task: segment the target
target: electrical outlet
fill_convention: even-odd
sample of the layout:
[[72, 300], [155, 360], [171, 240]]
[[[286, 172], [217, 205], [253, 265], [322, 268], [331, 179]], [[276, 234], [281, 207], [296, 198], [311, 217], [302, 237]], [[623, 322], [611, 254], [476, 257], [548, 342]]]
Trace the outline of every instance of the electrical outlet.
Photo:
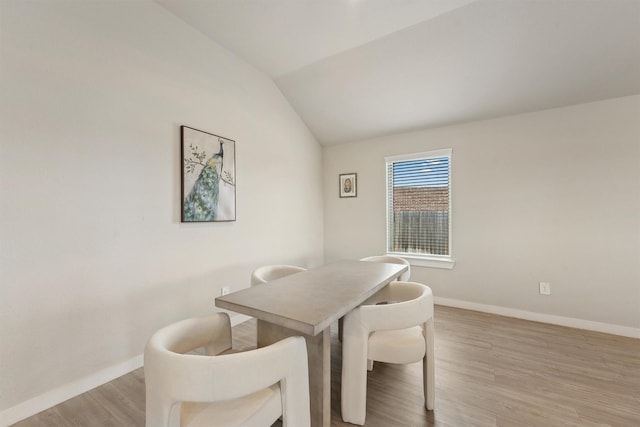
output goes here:
[[548, 282], [539, 282], [539, 293], [542, 295], [550, 295], [551, 293], [551, 284]]
[[221, 290], [221, 296], [222, 296], [226, 295], [230, 293], [230, 287], [222, 287]]

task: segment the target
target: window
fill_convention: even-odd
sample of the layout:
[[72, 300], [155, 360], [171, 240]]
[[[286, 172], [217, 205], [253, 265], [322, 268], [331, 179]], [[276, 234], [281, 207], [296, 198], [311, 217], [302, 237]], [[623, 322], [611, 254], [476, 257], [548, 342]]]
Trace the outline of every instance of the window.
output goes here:
[[453, 268], [451, 256], [450, 173], [451, 149], [386, 158], [387, 172], [387, 252], [407, 258], [412, 264], [445, 268]]

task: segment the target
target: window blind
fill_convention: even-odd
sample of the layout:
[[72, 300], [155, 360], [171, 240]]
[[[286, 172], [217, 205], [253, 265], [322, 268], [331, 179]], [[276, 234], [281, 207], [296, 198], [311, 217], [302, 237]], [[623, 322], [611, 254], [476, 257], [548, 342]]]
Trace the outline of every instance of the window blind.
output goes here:
[[397, 253], [442, 256], [450, 256], [450, 152], [446, 155], [429, 156], [426, 152], [413, 158], [404, 155], [402, 160], [387, 160], [388, 242], [388, 252]]

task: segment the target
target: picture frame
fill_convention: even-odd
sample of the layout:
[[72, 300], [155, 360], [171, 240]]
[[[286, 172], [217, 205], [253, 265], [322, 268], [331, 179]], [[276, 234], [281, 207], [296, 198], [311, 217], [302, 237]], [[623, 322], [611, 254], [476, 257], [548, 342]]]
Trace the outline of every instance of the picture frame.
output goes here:
[[339, 174], [339, 197], [344, 198], [357, 197], [357, 173], [348, 173], [344, 174]]
[[235, 161], [236, 152], [235, 141], [228, 138], [186, 126], [181, 126], [181, 168], [182, 172], [181, 199], [181, 222], [185, 223], [198, 222], [223, 222], [236, 220], [236, 184]]

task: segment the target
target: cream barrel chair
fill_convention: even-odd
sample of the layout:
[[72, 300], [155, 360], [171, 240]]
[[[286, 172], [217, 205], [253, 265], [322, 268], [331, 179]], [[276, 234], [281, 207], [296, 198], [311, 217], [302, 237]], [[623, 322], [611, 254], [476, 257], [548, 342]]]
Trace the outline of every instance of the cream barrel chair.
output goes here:
[[251, 286], [262, 284], [293, 274], [306, 270], [305, 268], [288, 265], [266, 265], [258, 268], [252, 272], [251, 279]]
[[[154, 333], [146, 345], [144, 355], [144, 367], [146, 387], [146, 427], [211, 426], [270, 426], [282, 415], [283, 426], [296, 427], [310, 425], [308, 369], [306, 345], [303, 337], [290, 337], [266, 347], [240, 353], [220, 354], [231, 349], [231, 328], [228, 314], [216, 313], [206, 316], [184, 320], [168, 326]], [[205, 354], [195, 354], [199, 348]]]
[[361, 261], [377, 262], [388, 263], [401, 264], [407, 266], [407, 271], [400, 275], [398, 279], [400, 281], [408, 281], [410, 278], [410, 263], [403, 258], [394, 256], [386, 255], [379, 256], [373, 256], [362, 258]]
[[423, 383], [426, 408], [432, 410], [434, 406], [435, 389], [434, 374], [434, 352], [433, 297], [431, 289], [427, 285], [411, 282], [392, 282], [363, 304], [349, 313], [344, 317], [341, 404], [343, 421], [361, 425], [365, 423], [366, 408], [367, 370], [373, 369], [373, 361], [392, 363], [405, 364], [423, 361]]
[[[410, 278], [410, 263], [404, 259], [400, 257], [385, 255], [381, 256], [372, 256], [363, 258], [359, 261], [377, 262], [386, 263], [401, 264], [407, 266], [407, 271], [400, 275], [397, 280], [402, 281], [408, 281]], [[339, 318], [339, 328], [338, 336], [341, 343], [343, 339], [343, 324], [344, 318]]]

